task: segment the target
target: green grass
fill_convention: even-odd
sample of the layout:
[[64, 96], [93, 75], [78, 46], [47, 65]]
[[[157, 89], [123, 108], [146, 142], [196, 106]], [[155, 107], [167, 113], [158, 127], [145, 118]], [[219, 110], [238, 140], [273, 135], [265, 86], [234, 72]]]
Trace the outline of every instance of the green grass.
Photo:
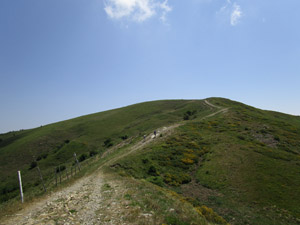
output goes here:
[[[123, 218], [125, 223], [132, 224], [148, 224], [183, 225], [187, 224], [192, 225], [204, 225], [208, 224], [212, 225], [216, 223], [211, 223], [206, 220], [203, 215], [198, 212], [191, 204], [179, 195], [173, 192], [152, 184], [144, 180], [139, 180], [126, 176], [121, 176], [113, 172], [110, 168], [106, 168], [105, 173], [106, 179], [110, 182], [114, 183], [118, 180], [118, 186], [122, 184], [122, 192], [118, 191], [114, 191], [114, 186], [106, 183], [102, 186], [102, 190], [110, 190], [110, 192], [106, 192], [107, 197], [104, 197], [103, 204], [107, 204], [106, 201], [111, 201], [112, 196], [127, 205], [126, 210], [126, 214]], [[150, 220], [146, 221], [144, 217], [141, 217], [142, 214], [151, 215]]]
[[30, 165], [35, 159], [39, 159], [38, 164], [46, 181], [53, 180], [55, 168], [62, 164], [69, 170], [74, 161], [73, 154], [76, 151], [78, 158], [82, 154], [89, 155], [90, 152], [94, 152], [100, 155], [108, 149], [103, 143], [107, 138], [111, 139], [114, 145], [125, 141], [121, 138], [127, 135], [130, 140], [140, 137], [151, 132], [157, 128], [178, 122], [183, 120], [184, 113], [189, 110], [193, 111], [197, 110], [199, 115], [207, 113], [211, 111], [202, 101], [186, 100], [169, 100], [163, 101], [148, 102], [108, 111], [89, 115], [29, 130], [25, 130], [0, 134], [0, 203], [16, 197], [18, 198], [18, 190], [17, 171], [21, 169], [25, 196], [27, 192], [34, 190], [38, 192], [42, 190], [36, 168], [30, 169]]
[[[22, 170], [25, 193], [34, 196], [42, 193], [36, 170], [29, 169], [33, 156], [40, 158], [38, 164], [47, 182], [52, 182], [54, 168], [63, 164], [68, 170], [74, 161], [72, 155], [75, 151], [78, 156], [92, 152], [97, 153], [90, 165], [86, 167], [82, 173], [90, 173], [105, 162], [126, 152], [131, 145], [142, 139], [143, 135], [151, 133], [155, 129], [182, 121], [188, 117], [185, 124], [177, 129], [171, 136], [160, 135], [156, 142], [113, 163], [112, 170], [123, 176], [132, 176], [131, 181], [140, 187], [147, 185], [158, 188], [163, 193], [168, 193], [181, 202], [187, 204], [190, 211], [197, 212], [214, 224], [225, 224], [224, 219], [231, 224], [299, 224], [300, 220], [300, 148], [300, 118], [280, 113], [260, 110], [228, 99], [212, 98], [208, 100], [217, 106], [229, 108], [228, 112], [217, 114], [211, 117], [202, 118], [217, 110], [208, 106], [202, 101], [186, 101], [182, 100], [147, 102], [123, 108], [90, 115], [34, 129], [0, 134], [0, 187], [2, 203], [19, 195], [15, 171]], [[151, 207], [157, 207], [157, 201], [151, 203], [151, 199], [141, 197], [145, 194], [143, 188], [135, 193], [129, 192], [122, 197], [133, 204], [151, 211]], [[190, 224], [191, 220], [171, 214], [166, 216], [162, 221], [167, 224]], [[101, 160], [100, 156], [109, 149], [103, 145], [107, 138], [111, 139], [114, 146], [122, 142], [126, 144], [112, 152]], [[158, 195], [162, 205], [166, 200], [164, 195]], [[186, 211], [182, 211], [182, 215], [190, 214]], [[121, 139], [127, 135], [128, 139]]]
[[160, 143], [148, 147], [136, 154], [119, 161], [117, 168], [138, 179], [144, 179], [157, 185], [175, 191], [188, 199], [196, 206], [206, 205], [212, 208], [229, 222], [233, 224], [298, 224], [300, 216], [300, 173], [300, 121], [298, 117], [260, 110], [238, 103], [227, 100], [214, 98], [209, 100], [216, 105], [231, 108], [226, 114], [220, 114], [202, 121], [198, 119], [189, 122], [178, 129], [176, 134]]

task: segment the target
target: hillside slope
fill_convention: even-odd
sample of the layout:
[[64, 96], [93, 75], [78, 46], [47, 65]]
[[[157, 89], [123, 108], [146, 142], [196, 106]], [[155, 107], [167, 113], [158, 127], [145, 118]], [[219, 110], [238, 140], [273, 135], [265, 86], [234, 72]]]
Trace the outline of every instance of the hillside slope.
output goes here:
[[[48, 195], [23, 205], [18, 204], [8, 205], [15, 207], [10, 213], [7, 209], [0, 219], [0, 224], [70, 224], [166, 224], [182, 224], [213, 225], [214, 223], [207, 221], [204, 215], [191, 204], [187, 202], [182, 202], [182, 198], [175, 193], [163, 189], [145, 181], [140, 181], [127, 177], [121, 177], [118, 175], [107, 171], [107, 166], [110, 166], [117, 161], [140, 150], [144, 147], [152, 143], [157, 142], [163, 138], [157, 138], [162, 135], [165, 137], [171, 136], [174, 130], [183, 123], [181, 122], [169, 126], [156, 129], [158, 134], [156, 139], [151, 133], [146, 135], [146, 138], [120, 148], [112, 147], [100, 157], [91, 158], [90, 167], [82, 169], [78, 176], [69, 181], [65, 181], [63, 188], [57, 189]], [[209, 220], [220, 220], [224, 225], [224, 220], [214, 213], [211, 212]]]
[[232, 224], [300, 224], [300, 118], [274, 112], [264, 111], [225, 99], [212, 98], [208, 101], [215, 106], [229, 108], [226, 113], [219, 114], [205, 119], [197, 118], [178, 128], [177, 132], [166, 140], [147, 147], [136, 154], [118, 161], [113, 168], [117, 171], [124, 171], [131, 176], [140, 179], [144, 179], [160, 186], [174, 191], [183, 196], [196, 207], [204, 205], [212, 208]]
[[24, 191], [36, 193], [41, 187], [41, 183], [35, 167], [39, 166], [46, 183], [53, 180], [55, 168], [59, 166], [62, 168], [70, 169], [74, 161], [73, 155], [74, 151], [79, 157], [83, 155], [83, 159], [96, 154], [103, 154], [111, 145], [116, 146], [123, 142], [131, 142], [137, 138], [141, 138], [146, 133], [152, 132], [159, 127], [166, 126], [183, 120], [183, 116], [186, 111], [197, 111], [197, 116], [205, 115], [213, 111], [203, 101], [187, 100], [162, 101], [148, 102], [108, 111], [85, 116], [29, 130], [0, 134], [0, 203], [18, 196], [18, 183], [16, 179], [17, 170], [21, 170], [23, 179]]
[[[72, 167], [74, 160], [72, 155], [75, 151], [78, 155], [87, 154], [90, 163], [70, 184], [70, 188], [65, 189], [69, 194], [59, 203], [63, 208], [68, 198], [72, 185], [84, 174], [91, 174], [88, 180], [78, 187], [74, 193], [74, 201], [85, 201], [88, 206], [99, 198], [120, 213], [106, 219], [124, 216], [124, 220], [115, 223], [134, 224], [136, 219], [143, 215], [151, 214], [149, 221], [144, 218], [138, 221], [147, 221], [151, 224], [205, 224], [209, 223], [226, 224], [225, 220], [233, 224], [300, 224], [300, 118], [280, 113], [260, 110], [240, 103], [220, 98], [211, 98], [206, 100], [181, 100], [148, 102], [70, 120], [31, 130], [2, 134], [0, 146], [1, 184], [1, 201], [4, 202], [18, 195], [15, 171], [21, 169], [24, 174], [25, 194], [34, 196], [42, 194], [42, 189], [35, 168], [30, 169], [33, 158], [40, 156], [37, 163], [44, 175], [47, 185], [54, 182], [53, 169], [59, 165], [64, 165], [67, 169]], [[102, 222], [108, 212], [98, 206], [93, 209], [98, 217], [92, 217], [92, 222], [99, 217]], [[71, 218], [80, 220], [82, 214], [80, 207], [72, 209]], [[77, 196], [83, 190], [95, 190], [89, 186], [98, 188], [98, 192], [89, 192], [93, 201], [83, 195]], [[49, 216], [48, 221], [65, 223], [58, 218]], [[108, 201], [105, 193], [110, 193], [114, 203]], [[158, 131], [157, 137], [152, 136], [154, 129]], [[48, 213], [49, 205], [42, 213]], [[15, 204], [12, 199], [8, 203]], [[71, 223], [72, 219], [64, 219]], [[110, 220], [104, 224], [112, 224]]]

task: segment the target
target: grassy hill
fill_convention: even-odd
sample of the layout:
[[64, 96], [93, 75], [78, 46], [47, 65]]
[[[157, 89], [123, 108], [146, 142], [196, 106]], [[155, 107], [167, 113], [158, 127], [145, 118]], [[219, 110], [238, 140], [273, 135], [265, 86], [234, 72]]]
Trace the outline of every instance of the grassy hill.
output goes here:
[[147, 147], [138, 153], [123, 159], [116, 163], [114, 167], [117, 171], [126, 173], [138, 179], [145, 179], [160, 186], [174, 191], [183, 196], [196, 207], [204, 205], [212, 208], [232, 224], [300, 224], [300, 210], [300, 118], [274, 112], [264, 111], [235, 102], [223, 99], [214, 98], [209, 101], [217, 106], [230, 108], [225, 114], [219, 114], [204, 120], [197, 118], [178, 128], [177, 133], [159, 143]]
[[29, 130], [25, 130], [0, 134], [0, 203], [8, 200], [18, 195], [17, 171], [21, 169], [23, 179], [24, 191], [30, 191], [41, 186], [39, 178], [36, 169], [31, 167], [35, 167], [34, 161], [36, 161], [46, 181], [53, 179], [55, 168], [59, 166], [70, 168], [74, 161], [73, 156], [74, 151], [79, 157], [83, 155], [89, 156], [95, 154], [101, 154], [107, 150], [111, 145], [116, 145], [122, 142], [126, 139], [131, 140], [142, 137], [146, 133], [152, 132], [159, 127], [175, 123], [183, 120], [183, 116], [186, 111], [197, 111], [199, 116], [204, 115], [212, 111], [203, 101], [189, 101], [181, 100], [175, 101], [169, 100], [163, 101], [147, 102], [126, 107], [85, 116]]
[[[109, 171], [116, 172], [120, 175], [155, 184], [185, 204], [190, 204], [209, 221], [220, 224], [226, 224], [225, 220], [232, 224], [300, 224], [300, 118], [280, 113], [260, 110], [240, 103], [220, 98], [210, 98], [207, 102], [200, 100], [181, 100], [148, 102], [85, 116], [33, 129], [0, 134], [0, 201], [3, 203], [19, 195], [16, 170], [22, 170], [25, 192], [41, 192], [41, 185], [32, 161], [36, 161], [47, 182], [53, 181], [54, 169], [60, 165], [70, 169], [74, 161], [72, 154], [76, 152], [79, 157], [89, 157], [95, 154], [105, 156], [102, 160], [118, 156], [118, 146], [129, 145], [143, 139], [143, 135], [151, 133], [156, 129], [178, 123], [182, 124], [169, 136], [157, 136], [156, 141], [110, 164]], [[173, 221], [168, 224], [190, 224]], [[108, 155], [108, 151], [114, 154]]]

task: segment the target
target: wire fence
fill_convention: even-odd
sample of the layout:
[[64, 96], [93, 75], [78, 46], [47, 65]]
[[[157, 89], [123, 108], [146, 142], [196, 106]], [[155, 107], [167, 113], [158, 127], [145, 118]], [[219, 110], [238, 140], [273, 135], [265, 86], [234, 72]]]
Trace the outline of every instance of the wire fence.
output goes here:
[[[98, 156], [94, 156], [84, 160], [84, 161], [79, 162], [77, 158], [76, 153], [74, 153], [74, 157], [75, 161], [70, 165], [66, 166], [61, 164], [52, 168], [52, 169], [46, 168], [48, 169], [41, 169], [37, 164], [35, 170], [36, 168], [37, 172], [34, 181], [30, 181], [36, 185], [33, 185], [39, 187], [41, 191], [46, 192], [50, 189], [54, 187], [56, 187], [73, 178], [78, 174], [86, 167], [91, 164], [94, 160], [98, 159]], [[21, 176], [18, 177], [19, 180], [21, 199], [23, 203], [23, 192], [22, 187]], [[24, 183], [28, 182], [27, 177], [23, 177], [25, 178]], [[18, 173], [19, 175], [19, 170]]]

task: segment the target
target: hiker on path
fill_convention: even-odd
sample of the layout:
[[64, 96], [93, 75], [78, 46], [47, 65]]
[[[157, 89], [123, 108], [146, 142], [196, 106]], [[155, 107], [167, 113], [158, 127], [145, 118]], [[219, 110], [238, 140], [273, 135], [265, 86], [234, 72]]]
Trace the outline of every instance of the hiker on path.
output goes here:
[[156, 137], [156, 129], [154, 132], [154, 136]]

